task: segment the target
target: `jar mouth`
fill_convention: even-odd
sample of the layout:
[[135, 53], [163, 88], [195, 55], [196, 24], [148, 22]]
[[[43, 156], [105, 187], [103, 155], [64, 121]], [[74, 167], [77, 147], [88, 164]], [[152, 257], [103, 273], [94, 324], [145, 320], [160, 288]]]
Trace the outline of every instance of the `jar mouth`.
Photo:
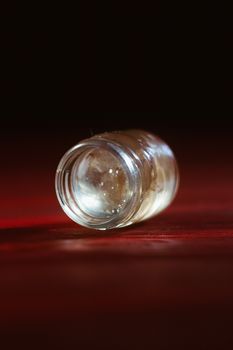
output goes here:
[[62, 158], [58, 166], [56, 173], [55, 186], [58, 199], [65, 213], [74, 221], [84, 226], [101, 230], [130, 225], [132, 216], [140, 205], [141, 185], [139, 169], [130, 151], [115, 142], [102, 139], [100, 140], [90, 140], [84, 141], [70, 149]]

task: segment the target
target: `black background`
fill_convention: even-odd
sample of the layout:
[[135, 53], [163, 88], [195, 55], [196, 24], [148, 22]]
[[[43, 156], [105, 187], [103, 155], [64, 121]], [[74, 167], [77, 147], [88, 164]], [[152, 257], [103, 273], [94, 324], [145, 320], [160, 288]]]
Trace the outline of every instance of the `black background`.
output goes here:
[[131, 128], [141, 128], [150, 130], [162, 136], [170, 142], [185, 146], [186, 142], [197, 142], [197, 133], [205, 143], [214, 143], [217, 135], [219, 140], [230, 143], [233, 110], [232, 101], [232, 57], [232, 30], [229, 10], [212, 5], [196, 4], [182, 5], [177, 3], [172, 5], [156, 3], [152, 6], [135, 2], [129, 6], [120, 2], [110, 5], [84, 4], [75, 9], [62, 7], [50, 8], [9, 8], [6, 12], [6, 23], [2, 30], [2, 67], [1, 90], [2, 99], [1, 108], [1, 124], [4, 138], [12, 144], [15, 139], [28, 139], [28, 146], [34, 135], [65, 141], [64, 147], [92, 134], [109, 130]]

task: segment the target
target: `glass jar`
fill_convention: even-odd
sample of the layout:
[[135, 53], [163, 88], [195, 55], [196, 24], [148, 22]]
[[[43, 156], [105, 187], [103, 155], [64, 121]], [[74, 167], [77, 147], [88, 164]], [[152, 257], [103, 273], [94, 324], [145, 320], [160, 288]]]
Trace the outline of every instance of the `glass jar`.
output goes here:
[[103, 230], [126, 226], [149, 218], [159, 213], [171, 203], [177, 191], [179, 180], [177, 164], [172, 151], [160, 138], [142, 130], [125, 130], [127, 131], [107, 132], [82, 141], [68, 151], [62, 158], [57, 169], [55, 183], [57, 197], [63, 210], [73, 221], [90, 228]]

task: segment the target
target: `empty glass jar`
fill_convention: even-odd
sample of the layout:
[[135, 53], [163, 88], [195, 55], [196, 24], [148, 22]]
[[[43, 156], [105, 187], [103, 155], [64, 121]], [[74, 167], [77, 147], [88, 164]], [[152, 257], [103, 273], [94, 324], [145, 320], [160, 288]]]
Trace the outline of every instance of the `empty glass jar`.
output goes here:
[[68, 151], [62, 158], [57, 169], [55, 183], [57, 196], [61, 206], [67, 215], [77, 223], [90, 228], [102, 230], [126, 226], [149, 218], [165, 209], [172, 201], [178, 188], [179, 178], [177, 164], [171, 149], [159, 138], [147, 132], [139, 130], [126, 130], [128, 131], [107, 132], [82, 141]]

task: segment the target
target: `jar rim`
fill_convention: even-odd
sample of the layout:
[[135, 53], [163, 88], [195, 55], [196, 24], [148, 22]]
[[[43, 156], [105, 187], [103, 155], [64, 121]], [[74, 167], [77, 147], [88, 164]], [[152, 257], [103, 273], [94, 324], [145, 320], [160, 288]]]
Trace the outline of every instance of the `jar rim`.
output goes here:
[[[134, 214], [140, 206], [141, 189], [141, 174], [139, 168], [131, 151], [122, 145], [104, 138], [98, 139], [93, 138], [85, 140], [73, 147], [65, 153], [58, 165], [55, 180], [55, 188], [57, 197], [60, 204], [65, 213], [75, 222], [84, 226], [101, 230], [109, 229], [129, 225]], [[72, 168], [75, 161], [82, 155], [97, 148], [102, 149], [109, 152], [119, 159], [126, 174], [128, 179], [129, 189], [131, 195], [124, 209], [120, 213], [116, 213], [108, 218], [107, 219], [94, 217], [81, 209], [78, 203], [74, 198], [72, 194], [72, 190], [70, 185], [72, 178]]]

